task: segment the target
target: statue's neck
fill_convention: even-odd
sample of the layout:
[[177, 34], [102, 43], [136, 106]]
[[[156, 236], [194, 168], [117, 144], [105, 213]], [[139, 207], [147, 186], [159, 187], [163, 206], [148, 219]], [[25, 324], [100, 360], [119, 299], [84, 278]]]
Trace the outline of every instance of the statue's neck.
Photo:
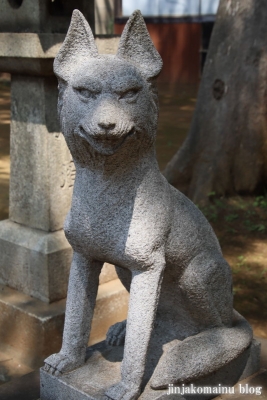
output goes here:
[[109, 178], [107, 177], [112, 177], [112, 179], [116, 179], [117, 176], [120, 180], [125, 174], [125, 178], [135, 174], [140, 174], [145, 173], [146, 170], [151, 169], [158, 169], [158, 164], [156, 158], [155, 149], [152, 145], [148, 150], [144, 151], [140, 151], [137, 153], [133, 151], [131, 152], [118, 152], [110, 156], [96, 155], [93, 157], [88, 157], [86, 160], [86, 164], [83, 159], [82, 162], [78, 159], [74, 160], [76, 167], [78, 173], [78, 169], [84, 169], [88, 171], [88, 173]]

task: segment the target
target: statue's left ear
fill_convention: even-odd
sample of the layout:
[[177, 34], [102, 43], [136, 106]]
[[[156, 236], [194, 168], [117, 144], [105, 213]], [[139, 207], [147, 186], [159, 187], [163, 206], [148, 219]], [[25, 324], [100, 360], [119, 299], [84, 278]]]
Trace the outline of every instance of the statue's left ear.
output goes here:
[[155, 77], [160, 73], [163, 64], [162, 60], [151, 39], [147, 30], [146, 25], [140, 11], [136, 10], [128, 20], [121, 37], [117, 54], [117, 57], [125, 59], [137, 65], [148, 79]]
[[74, 72], [80, 64], [91, 58], [95, 58], [98, 56], [98, 52], [90, 26], [80, 11], [74, 9], [72, 16], [70, 25], [65, 39], [54, 61], [54, 71], [58, 78], [68, 81]]

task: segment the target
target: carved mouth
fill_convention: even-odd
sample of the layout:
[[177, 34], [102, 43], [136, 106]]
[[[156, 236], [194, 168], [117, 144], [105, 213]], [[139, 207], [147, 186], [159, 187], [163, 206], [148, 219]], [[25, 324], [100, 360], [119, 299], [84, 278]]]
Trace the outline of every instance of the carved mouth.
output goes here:
[[97, 151], [106, 155], [110, 155], [115, 153], [123, 144], [127, 138], [133, 136], [135, 133], [135, 129], [133, 126], [126, 134], [118, 136], [113, 134], [109, 134], [93, 135], [86, 132], [84, 128], [80, 125], [78, 132], [79, 136], [85, 140]]

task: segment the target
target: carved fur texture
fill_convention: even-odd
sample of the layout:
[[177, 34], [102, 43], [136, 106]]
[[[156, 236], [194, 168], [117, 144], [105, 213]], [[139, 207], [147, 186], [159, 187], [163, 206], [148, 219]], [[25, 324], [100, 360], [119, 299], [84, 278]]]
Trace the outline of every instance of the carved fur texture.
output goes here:
[[[196, 381], [225, 368], [225, 376], [237, 381], [245, 366], [248, 355], [246, 351], [252, 340], [251, 328], [243, 318], [233, 311], [232, 281], [230, 269], [223, 257], [216, 237], [210, 225], [196, 206], [179, 191], [170, 186], [159, 170], [154, 149], [158, 116], [157, 90], [155, 80], [162, 68], [162, 61], [151, 40], [140, 12], [134, 12], [125, 27], [116, 56], [99, 55], [89, 26], [80, 12], [75, 10], [68, 33], [55, 62], [54, 69], [59, 81], [59, 112], [62, 130], [76, 166], [76, 176], [71, 209], [66, 219], [65, 233], [74, 251], [70, 275], [63, 343], [60, 353], [46, 359], [46, 370], [55, 375], [67, 372], [82, 365], [84, 362], [97, 291], [99, 275], [104, 261], [115, 265], [120, 279], [131, 294], [126, 329], [124, 321], [109, 330], [108, 341], [111, 345], [122, 345], [125, 340], [120, 382], [108, 389], [106, 395], [113, 400], [129, 400], [138, 398], [147, 384], [155, 390], [165, 388], [170, 384]], [[237, 372], [230, 375], [228, 367], [233, 369]]]

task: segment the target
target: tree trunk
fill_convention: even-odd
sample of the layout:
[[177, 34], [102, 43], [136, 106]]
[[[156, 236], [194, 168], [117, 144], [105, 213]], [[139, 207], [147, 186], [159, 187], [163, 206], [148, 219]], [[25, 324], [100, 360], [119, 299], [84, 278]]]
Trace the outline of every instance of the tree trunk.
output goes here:
[[264, 189], [267, 179], [267, 7], [266, 0], [221, 0], [210, 44], [191, 127], [185, 142], [166, 167], [164, 174], [170, 183], [180, 189], [197, 204], [205, 203], [210, 192], [214, 192], [218, 195], [251, 194]]

